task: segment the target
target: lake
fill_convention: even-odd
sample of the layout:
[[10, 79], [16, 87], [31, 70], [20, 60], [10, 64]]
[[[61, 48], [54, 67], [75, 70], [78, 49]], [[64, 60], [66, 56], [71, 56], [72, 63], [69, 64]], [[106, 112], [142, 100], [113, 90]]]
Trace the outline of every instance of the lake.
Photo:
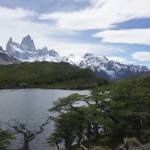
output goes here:
[[[3, 125], [4, 124], [8, 122], [13, 125], [14, 121], [14, 119], [22, 123], [26, 123], [28, 128], [33, 131], [37, 129], [39, 125], [40, 125], [45, 122], [48, 116], [53, 115], [47, 110], [53, 106], [53, 102], [57, 100], [58, 98], [62, 97], [67, 96], [74, 93], [84, 94], [88, 94], [90, 92], [86, 90], [81, 91], [73, 90], [61, 90], [53, 89], [55, 90], [47, 89], [20, 89], [14, 90], [0, 90], [0, 122], [4, 121]], [[51, 147], [47, 145], [46, 140], [48, 136], [53, 130], [53, 123], [50, 123], [50, 124], [46, 126], [45, 131], [37, 136], [36, 139], [31, 142], [30, 145], [31, 150], [54, 150], [54, 148], [49, 148]], [[12, 145], [12, 149], [16, 149], [21, 147], [23, 142], [23, 137], [18, 135], [17, 136], [15, 140], [14, 140]]]

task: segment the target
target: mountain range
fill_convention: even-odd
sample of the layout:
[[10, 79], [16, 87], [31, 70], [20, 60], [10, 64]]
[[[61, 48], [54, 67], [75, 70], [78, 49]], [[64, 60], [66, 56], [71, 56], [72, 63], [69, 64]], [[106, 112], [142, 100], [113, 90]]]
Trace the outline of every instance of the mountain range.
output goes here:
[[[23, 62], [45, 61], [54, 62], [67, 62], [71, 64], [72, 65], [77, 66], [80, 68], [89, 68], [95, 72], [97, 76], [103, 77], [103, 78], [111, 80], [121, 79], [124, 78], [129, 77], [137, 73], [144, 72], [148, 72], [149, 70], [146, 66], [130, 65], [124, 64], [114, 61], [109, 60], [108, 58], [104, 56], [100, 57], [94, 56], [93, 54], [89, 53], [86, 54], [82, 57], [76, 56], [78, 55], [71, 54], [67, 56], [61, 56], [54, 50], [50, 50], [46, 47], [37, 50], [33, 40], [30, 35], [27, 35], [27, 36], [23, 38], [20, 44], [14, 42], [11, 37], [7, 43], [5, 52], [0, 52], [1, 53], [8, 55], [8, 57], [12, 58], [15, 60], [19, 60], [18, 62], [14, 61], [14, 63], [17, 63], [20, 61]], [[13, 62], [11, 62], [7, 64], [13, 63]]]

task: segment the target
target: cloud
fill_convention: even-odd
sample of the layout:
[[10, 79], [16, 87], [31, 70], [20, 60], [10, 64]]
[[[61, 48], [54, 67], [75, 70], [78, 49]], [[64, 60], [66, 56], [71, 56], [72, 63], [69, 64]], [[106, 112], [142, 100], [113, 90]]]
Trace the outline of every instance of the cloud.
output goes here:
[[122, 63], [126, 63], [127, 61], [127, 59], [125, 58], [113, 56], [109, 56], [111, 57], [106, 57], [110, 60], [115, 61]]
[[69, 29], [74, 30], [79, 30], [98, 29], [106, 29], [115, 27], [115, 24], [134, 19], [142, 18], [146, 18], [150, 17], [150, 11], [149, 7], [150, 5], [150, 1], [148, 0], [98, 0], [89, 0], [89, 1], [91, 5], [87, 8], [76, 11], [70, 12], [60, 12], [41, 14], [39, 18], [39, 19], [44, 20], [52, 20], [56, 21], [57, 25], [61, 28]]
[[95, 44], [75, 42], [70, 41], [66, 40], [58, 40], [47, 38], [39, 37], [41, 38], [35, 38], [34, 40], [36, 45], [38, 45], [38, 47], [48, 46], [50, 49], [54, 49], [55, 50], [62, 56], [70, 54], [76, 54], [82, 56], [86, 53], [92, 53], [96, 55], [108, 55], [109, 53], [113, 54], [118, 53], [122, 53], [125, 51], [121, 49], [118, 49], [108, 46], [100, 44]]
[[28, 34], [29, 34], [34, 38], [39, 38], [37, 37], [46, 38], [53, 38], [58, 36], [67, 35], [71, 35], [76, 34], [72, 31], [58, 28], [57, 27], [48, 25], [48, 24], [40, 22], [35, 22], [36, 18], [39, 14], [37, 12], [33, 11], [31, 11], [21, 8], [12, 9], [4, 7], [0, 7], [0, 21], [1, 19], [0, 26], [0, 32], [2, 37], [0, 40], [0, 45], [2, 45], [4, 49], [9, 37], [13, 37], [14, 40], [20, 43], [20, 40], [25, 36]]
[[135, 64], [137, 62], [133, 61], [129, 61], [128, 59], [122, 57], [112, 56], [108, 56], [106, 57], [110, 60], [119, 62], [125, 64]]
[[[0, 14], [1, 25], [0, 32], [2, 36], [0, 40], [0, 46], [1, 44], [5, 50], [5, 47], [9, 37], [12, 37], [14, 41], [20, 43], [22, 38], [28, 34], [30, 34], [34, 40], [37, 47], [37, 48], [41, 48], [46, 46], [50, 49], [53, 49], [57, 51], [62, 55], [67, 55], [71, 53], [82, 55], [85, 53], [90, 52], [97, 54], [105, 55], [111, 52], [112, 53], [124, 52], [124, 50], [120, 49], [113, 48], [109, 46], [101, 44], [96, 44], [84, 43], [80, 42], [80, 40], [75, 42], [68, 38], [68, 35], [71, 36], [75, 34], [73, 31], [59, 28], [54, 26], [51, 26], [45, 23], [37, 22], [32, 21], [32, 19], [28, 19], [29, 17], [33, 18], [38, 16], [38, 13], [37, 13], [33, 11], [25, 10], [21, 8], [11, 9], [3, 7], [0, 7], [0, 12], [3, 12], [3, 14]], [[60, 36], [61, 38], [58, 37]]]
[[1, 20], [2, 18], [5, 19], [22, 19], [26, 17], [31, 17], [37, 15], [37, 13], [36, 12], [32, 10], [33, 11], [30, 11], [26, 9], [20, 8], [16, 8], [15, 10], [6, 8], [7, 7], [1, 7], [0, 5], [0, 13], [1, 11], [0, 16]]
[[143, 52], [136, 52], [131, 55], [134, 59], [141, 61], [150, 61], [150, 52], [145, 51]]
[[109, 30], [103, 31], [93, 35], [93, 37], [97, 37], [102, 38], [102, 42], [116, 43], [120, 43], [137, 44], [141, 44], [150, 45], [150, 29], [130, 29], [126, 30]]

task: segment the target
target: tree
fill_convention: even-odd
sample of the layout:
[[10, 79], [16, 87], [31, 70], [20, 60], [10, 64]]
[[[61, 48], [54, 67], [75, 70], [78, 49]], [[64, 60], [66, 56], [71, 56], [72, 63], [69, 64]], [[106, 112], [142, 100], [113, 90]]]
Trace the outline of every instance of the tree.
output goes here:
[[46, 122], [41, 125], [40, 125], [38, 129], [34, 131], [33, 132], [28, 129], [27, 128], [25, 124], [21, 123], [16, 121], [16, 125], [12, 126], [13, 125], [9, 125], [15, 130], [16, 134], [22, 134], [24, 138], [23, 149], [24, 150], [30, 150], [29, 145], [30, 142], [34, 140], [36, 136], [44, 131], [44, 126], [50, 123], [50, 119], [49, 117], [46, 121]]
[[50, 137], [52, 143], [59, 141], [60, 143], [64, 143], [66, 148], [69, 149], [72, 147], [72, 143], [81, 144], [82, 141], [86, 141], [86, 143], [90, 143], [90, 141], [96, 141], [103, 137], [108, 137], [112, 142], [115, 138], [119, 141], [126, 137], [131, 136], [139, 137], [140, 139], [148, 141], [150, 136], [149, 132], [150, 128], [150, 82], [150, 78], [146, 79], [138, 80], [128, 79], [124, 80], [115, 82], [110, 85], [103, 87], [92, 89], [91, 94], [89, 95], [72, 94], [67, 97], [61, 98], [56, 101], [50, 111], [54, 111], [58, 113], [58, 116], [54, 118], [55, 128], [54, 133]]
[[86, 123], [84, 117], [77, 112], [73, 111], [69, 110], [71, 111], [61, 113], [61, 114], [56, 117], [52, 119], [54, 121], [55, 125], [55, 129], [53, 133], [51, 134], [47, 140], [50, 145], [56, 145], [57, 149], [59, 149], [59, 143], [64, 143], [65, 149], [67, 149], [69, 150], [74, 142], [77, 142], [79, 145], [83, 139], [84, 133], [85, 132], [83, 132], [86, 125]]
[[110, 88], [111, 94], [111, 105], [110, 110], [111, 108], [111, 114], [118, 120], [114, 125], [116, 132], [114, 129], [114, 133], [117, 134], [118, 132], [118, 136], [121, 137], [132, 136], [136, 136], [140, 138], [143, 134], [142, 132], [143, 128], [148, 128], [150, 124], [149, 123], [148, 121], [150, 116], [150, 92], [149, 94], [150, 88], [148, 82], [146, 82], [142, 80], [129, 80], [125, 79], [127, 80], [120, 81], [115, 84], [113, 84], [111, 90]]
[[[54, 119], [55, 125], [55, 129], [54, 133], [50, 136], [51, 141], [52, 139], [57, 139], [58, 142], [59, 141], [64, 142], [66, 149], [70, 148], [72, 143], [75, 142], [79, 145], [82, 141], [91, 140], [91, 138], [97, 140], [98, 137], [103, 128], [110, 123], [110, 119], [106, 117], [108, 116], [107, 113], [109, 113], [107, 104], [108, 105], [109, 101], [105, 100], [106, 98], [107, 92], [105, 92], [101, 89], [97, 90], [93, 90], [90, 96], [88, 96], [77, 94], [72, 94], [67, 97], [61, 98], [56, 101], [50, 111], [55, 111], [59, 113], [59, 115]], [[56, 140], [55, 140], [51, 143], [56, 143]], [[58, 140], [59, 138], [62, 140]], [[80, 104], [83, 103], [84, 101], [84, 104]]]

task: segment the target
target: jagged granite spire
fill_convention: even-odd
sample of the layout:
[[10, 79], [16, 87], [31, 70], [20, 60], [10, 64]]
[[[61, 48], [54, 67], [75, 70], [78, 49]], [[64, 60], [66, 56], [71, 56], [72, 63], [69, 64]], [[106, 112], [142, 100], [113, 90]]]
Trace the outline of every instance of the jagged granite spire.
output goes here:
[[35, 52], [36, 50], [36, 48], [33, 40], [30, 35], [26, 35], [28, 36], [24, 37], [22, 41], [20, 46], [25, 50], [32, 52]]
[[12, 46], [13, 42], [12, 37], [10, 37], [8, 42], [7, 43], [6, 47], [6, 51], [10, 57], [11, 56], [13, 55]]
[[0, 47], [0, 51], [3, 51], [3, 49], [1, 45]]

